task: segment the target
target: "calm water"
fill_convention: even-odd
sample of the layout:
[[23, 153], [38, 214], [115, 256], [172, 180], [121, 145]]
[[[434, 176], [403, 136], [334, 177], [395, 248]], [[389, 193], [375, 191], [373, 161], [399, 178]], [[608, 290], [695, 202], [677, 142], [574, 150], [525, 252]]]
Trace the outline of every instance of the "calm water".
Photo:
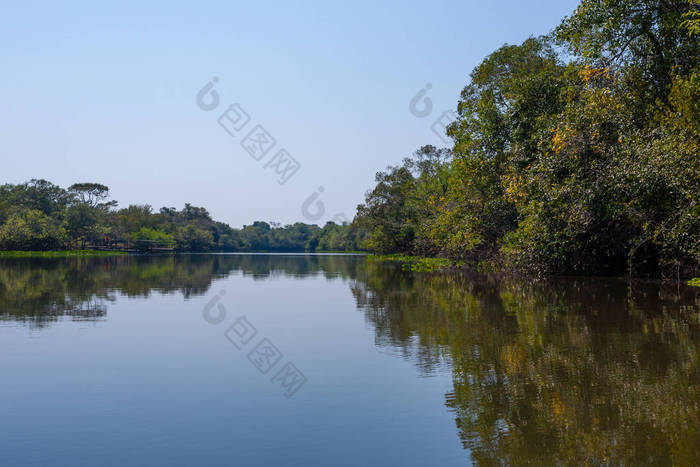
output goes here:
[[362, 466], [442, 466], [479, 464], [700, 464], [700, 289], [606, 279], [563, 279], [539, 282], [439, 273], [412, 273], [356, 255], [196, 255], [182, 256], [70, 259], [0, 259], [0, 465]]

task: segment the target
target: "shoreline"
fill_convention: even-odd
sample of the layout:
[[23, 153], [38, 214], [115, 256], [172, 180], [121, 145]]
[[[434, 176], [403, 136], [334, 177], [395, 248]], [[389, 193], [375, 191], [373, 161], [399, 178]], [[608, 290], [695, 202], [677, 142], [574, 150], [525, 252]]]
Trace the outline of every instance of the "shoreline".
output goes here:
[[15, 258], [50, 257], [77, 257], [100, 256], [125, 256], [129, 254], [126, 252], [91, 250], [63, 250], [41, 251], [0, 251], [0, 257]]

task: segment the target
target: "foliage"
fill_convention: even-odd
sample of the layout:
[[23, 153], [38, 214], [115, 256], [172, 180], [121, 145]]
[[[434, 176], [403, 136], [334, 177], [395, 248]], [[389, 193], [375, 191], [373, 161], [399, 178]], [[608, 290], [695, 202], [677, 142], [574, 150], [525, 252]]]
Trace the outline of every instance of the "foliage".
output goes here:
[[56, 249], [62, 247], [66, 238], [66, 232], [59, 224], [42, 212], [37, 210], [30, 210], [23, 212], [18, 212], [10, 216], [7, 220], [0, 228], [0, 245], [1, 249], [16, 250], [26, 249], [29, 250], [39, 250]]
[[[504, 45], [475, 68], [458, 101], [457, 119], [447, 130], [453, 140], [452, 159], [436, 172], [427, 172], [420, 185], [405, 164], [377, 174], [377, 184], [357, 211], [356, 225], [365, 230], [367, 248], [380, 252], [436, 255], [522, 269], [542, 274], [628, 274], [669, 277], [690, 276], [700, 268], [700, 37], [697, 33], [698, 0], [586, 0], [548, 37], [530, 38], [520, 45]], [[428, 187], [428, 197], [419, 187]]]
[[65, 227], [71, 239], [82, 241], [83, 246], [86, 242], [93, 240], [98, 236], [101, 217], [101, 213], [98, 208], [86, 203], [78, 203], [70, 205], [66, 211], [65, 220]]
[[429, 146], [423, 146], [410, 158], [406, 158], [401, 166], [389, 167], [386, 172], [378, 172], [375, 178], [377, 185], [365, 195], [365, 203], [358, 206], [356, 226], [367, 233], [362, 243], [365, 248], [383, 253], [410, 252], [433, 253], [437, 250], [432, 247], [427, 227], [434, 210], [430, 205], [444, 197], [448, 176], [448, 161], [451, 156], [450, 151]]
[[94, 183], [77, 183], [72, 185], [68, 188], [68, 192], [74, 195], [82, 204], [86, 204], [93, 207], [108, 206], [115, 206], [116, 202], [105, 204], [101, 203], [109, 197], [109, 188], [105, 185]]
[[689, 36], [700, 35], [700, 0], [688, 0], [688, 2], [691, 6], [690, 10], [683, 14], [683, 22], [680, 24], [687, 29]]
[[357, 251], [362, 234], [354, 226], [340, 225], [330, 222], [323, 227], [299, 223], [284, 226], [258, 221], [241, 229], [235, 229], [226, 224], [213, 220], [207, 209], [186, 204], [182, 210], [165, 207], [156, 212], [148, 205], [133, 205], [116, 210], [117, 202], [109, 200], [109, 188], [101, 184], [91, 183], [75, 184], [65, 190], [44, 180], [33, 180], [20, 185], [0, 185], [0, 250], [53, 250], [66, 248], [111, 247], [115, 245], [149, 251], [155, 248], [197, 252], [216, 251]]

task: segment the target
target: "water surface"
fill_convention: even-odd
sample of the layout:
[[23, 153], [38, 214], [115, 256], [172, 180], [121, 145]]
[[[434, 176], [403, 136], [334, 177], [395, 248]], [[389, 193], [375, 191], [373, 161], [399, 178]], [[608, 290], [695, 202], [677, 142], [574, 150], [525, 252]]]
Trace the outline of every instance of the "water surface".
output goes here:
[[611, 279], [562, 279], [539, 282], [451, 273], [411, 273], [355, 255], [185, 255], [181, 256], [0, 260], [0, 449], [2, 465], [292, 465], [362, 465], [575, 464], [698, 464], [700, 455], [700, 289]]

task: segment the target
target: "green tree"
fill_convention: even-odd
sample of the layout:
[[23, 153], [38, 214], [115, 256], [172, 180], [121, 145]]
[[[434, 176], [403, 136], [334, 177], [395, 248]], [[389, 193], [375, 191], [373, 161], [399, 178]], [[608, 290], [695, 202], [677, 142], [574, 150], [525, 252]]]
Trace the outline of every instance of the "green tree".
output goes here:
[[565, 19], [556, 31], [557, 38], [577, 56], [582, 58], [589, 65], [600, 68], [624, 68], [623, 80], [634, 99], [645, 105], [667, 104], [674, 73], [687, 74], [694, 66], [700, 51], [697, 39], [690, 34], [684, 22], [693, 19], [698, 12], [698, 2], [694, 0], [583, 0], [572, 16]]
[[65, 227], [71, 241], [79, 241], [83, 248], [87, 241], [94, 240], [100, 232], [99, 225], [101, 210], [98, 208], [86, 203], [78, 203], [67, 208], [66, 214]]
[[471, 83], [464, 88], [458, 106], [458, 120], [449, 127], [448, 133], [454, 140], [454, 159], [449, 188], [446, 195], [435, 202], [434, 208], [438, 214], [429, 231], [430, 238], [451, 256], [462, 258], [489, 257], [497, 253], [502, 237], [517, 227], [517, 214], [514, 199], [508, 194], [519, 190], [523, 176], [540, 154], [539, 140], [564, 106], [563, 90], [566, 84], [567, 70], [545, 38], [531, 38], [519, 46], [504, 46], [485, 59], [471, 74]]
[[0, 228], [0, 248], [8, 250], [48, 250], [62, 248], [66, 238], [66, 232], [58, 223], [39, 210], [30, 210], [12, 215]]
[[68, 188], [68, 192], [74, 195], [80, 203], [86, 204], [92, 207], [104, 207], [106, 208], [116, 206], [116, 201], [104, 202], [109, 196], [109, 188], [104, 185], [96, 183], [77, 183], [72, 185]]
[[405, 167], [389, 167], [386, 172], [378, 172], [375, 179], [378, 185], [365, 195], [365, 203], [358, 206], [358, 223], [369, 232], [365, 243], [366, 248], [377, 251], [389, 253], [407, 251], [411, 251], [416, 232], [415, 218], [409, 198], [414, 187], [414, 178], [410, 170]]
[[179, 229], [175, 237], [178, 250], [199, 252], [210, 251], [214, 242], [213, 235], [210, 231], [202, 229], [190, 224]]

